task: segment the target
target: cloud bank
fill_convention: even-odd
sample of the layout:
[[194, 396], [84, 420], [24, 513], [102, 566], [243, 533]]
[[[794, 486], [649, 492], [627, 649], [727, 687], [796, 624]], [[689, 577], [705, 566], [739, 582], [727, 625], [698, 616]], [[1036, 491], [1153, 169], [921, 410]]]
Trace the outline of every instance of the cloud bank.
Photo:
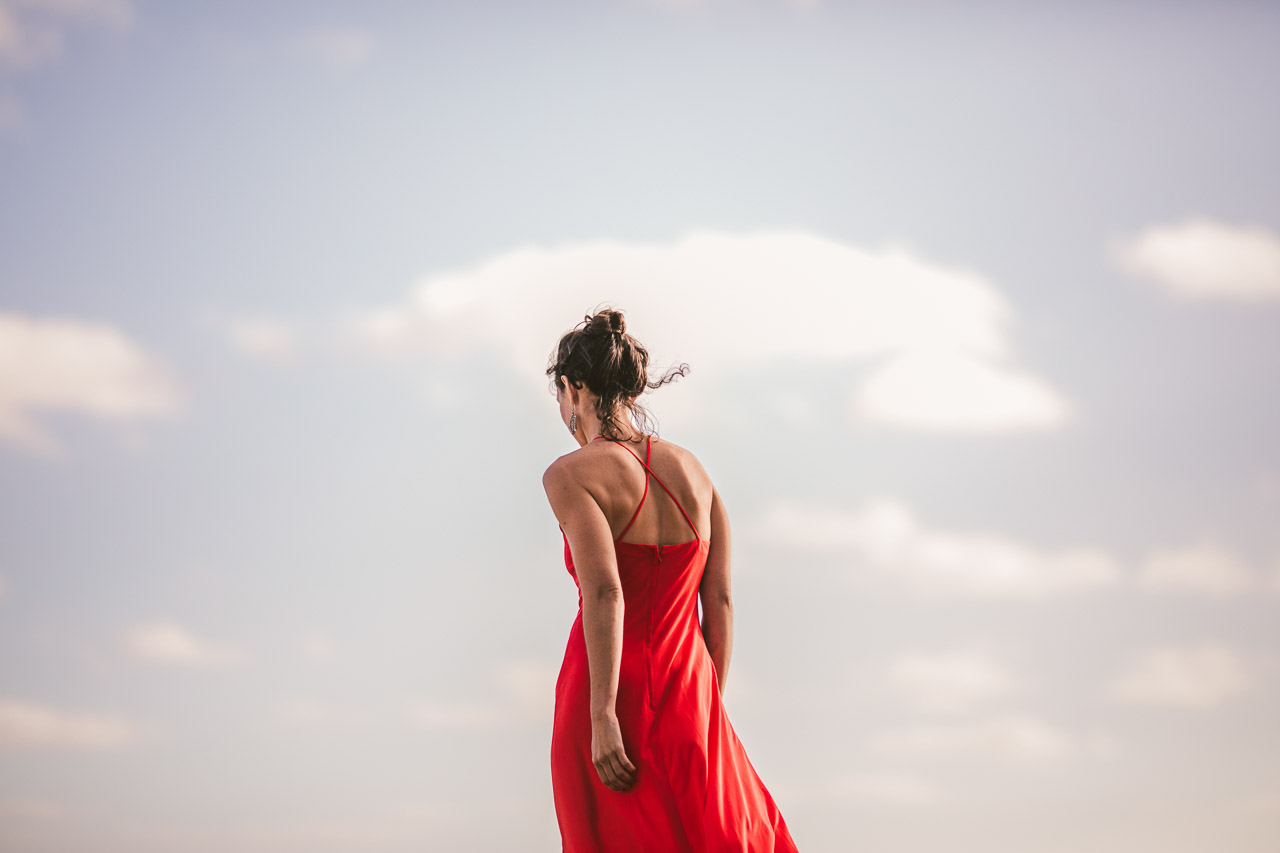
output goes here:
[[1089, 591], [1114, 586], [1122, 579], [1119, 561], [1101, 549], [1081, 547], [1063, 550], [1042, 549], [994, 532], [956, 532], [929, 528], [902, 502], [887, 498], [869, 500], [859, 509], [839, 509], [812, 503], [781, 500], [765, 511], [755, 528], [763, 539], [802, 550], [844, 550], [854, 556], [858, 571], [918, 593], [1030, 598]]
[[337, 344], [343, 352], [391, 360], [424, 357], [444, 362], [490, 355], [540, 387], [547, 386], [542, 372], [555, 341], [587, 313], [606, 304], [627, 312], [629, 329], [649, 349], [655, 366], [686, 361], [703, 377], [725, 376], [789, 362], [801, 365], [862, 367], [867, 375], [849, 383], [847, 413], [851, 419], [898, 429], [993, 432], [1057, 429], [1069, 421], [1073, 409], [1063, 395], [1019, 361], [1011, 341], [1015, 311], [997, 287], [979, 273], [922, 259], [902, 247], [868, 250], [798, 230], [764, 231], [736, 234], [696, 229], [675, 242], [646, 244], [609, 240], [517, 247], [472, 266], [434, 272], [422, 278], [402, 303], [355, 312], [342, 321]]

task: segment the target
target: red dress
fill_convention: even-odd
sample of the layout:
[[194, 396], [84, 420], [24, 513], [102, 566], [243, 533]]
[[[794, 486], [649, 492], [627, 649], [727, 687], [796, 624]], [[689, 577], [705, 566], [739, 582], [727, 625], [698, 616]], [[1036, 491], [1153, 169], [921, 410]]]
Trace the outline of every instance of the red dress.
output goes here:
[[565, 534], [565, 565], [578, 586], [579, 604], [556, 685], [551, 754], [552, 786], [563, 851], [567, 853], [780, 853], [797, 850], [780, 811], [751, 764], [721, 702], [717, 673], [702, 637], [696, 602], [709, 547], [675, 496], [649, 468], [647, 442], [645, 496], [651, 474], [674, 501], [697, 537], [684, 543], [662, 545], [619, 541], [640, 511], [644, 497], [614, 544], [624, 600], [624, 626], [616, 710], [627, 756], [636, 767], [635, 783], [626, 792], [613, 791], [601, 781], [591, 757], [590, 674], [583, 627], [582, 594]]

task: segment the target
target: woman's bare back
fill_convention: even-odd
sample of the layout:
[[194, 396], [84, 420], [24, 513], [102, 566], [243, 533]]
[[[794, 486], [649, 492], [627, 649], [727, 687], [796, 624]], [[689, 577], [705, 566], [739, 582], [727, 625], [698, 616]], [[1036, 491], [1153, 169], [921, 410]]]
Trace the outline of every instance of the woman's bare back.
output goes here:
[[[697, 538], [710, 540], [712, 498], [714, 489], [709, 477], [693, 453], [673, 443], [653, 437], [650, 443], [648, 465], [660, 483], [656, 482], [637, 461], [646, 458], [646, 443], [643, 438], [634, 442], [607, 440], [592, 441], [575, 453], [582, 456], [579, 467], [584, 484], [596, 499], [607, 518], [616, 541], [669, 545], [686, 543]], [[670, 489], [689, 516], [688, 522], [666, 489]], [[698, 528], [690, 529], [690, 522]]]

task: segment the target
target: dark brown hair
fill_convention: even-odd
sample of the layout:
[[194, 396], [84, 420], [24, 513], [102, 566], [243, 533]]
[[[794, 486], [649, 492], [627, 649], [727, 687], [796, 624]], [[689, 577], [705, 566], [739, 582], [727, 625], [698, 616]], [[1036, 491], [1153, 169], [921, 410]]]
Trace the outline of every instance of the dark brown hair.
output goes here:
[[638, 402], [638, 397], [647, 389], [656, 389], [680, 376], [687, 375], [689, 367], [686, 362], [652, 383], [648, 381], [649, 352], [625, 330], [625, 320], [621, 311], [608, 307], [584, 316], [583, 321], [562, 336], [549, 361], [546, 373], [552, 380], [554, 390], [563, 374], [575, 388], [585, 385], [596, 397], [596, 415], [601, 421], [601, 435], [621, 440], [615, 416], [619, 402], [628, 409], [634, 426], [644, 433], [651, 433], [649, 412]]

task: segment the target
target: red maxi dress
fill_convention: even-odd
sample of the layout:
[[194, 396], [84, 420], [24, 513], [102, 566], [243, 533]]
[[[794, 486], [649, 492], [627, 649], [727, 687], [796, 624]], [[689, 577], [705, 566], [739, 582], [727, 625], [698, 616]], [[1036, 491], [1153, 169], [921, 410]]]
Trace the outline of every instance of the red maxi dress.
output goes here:
[[[582, 593], [565, 534], [565, 564], [578, 588], [579, 604], [556, 685], [551, 760], [554, 803], [565, 853], [778, 853], [798, 851], [780, 811], [751, 764], [721, 702], [716, 670], [702, 636], [696, 601], [709, 547], [678, 500], [649, 467], [647, 442], [645, 492], [634, 514], [614, 544], [624, 599], [624, 626], [616, 710], [626, 752], [637, 770], [633, 787], [623, 792], [611, 790], [600, 779], [591, 757], [590, 676], [583, 624]], [[692, 528], [695, 538], [682, 543], [665, 545], [619, 541], [636, 518], [647, 494], [650, 474], [664, 488]]]

